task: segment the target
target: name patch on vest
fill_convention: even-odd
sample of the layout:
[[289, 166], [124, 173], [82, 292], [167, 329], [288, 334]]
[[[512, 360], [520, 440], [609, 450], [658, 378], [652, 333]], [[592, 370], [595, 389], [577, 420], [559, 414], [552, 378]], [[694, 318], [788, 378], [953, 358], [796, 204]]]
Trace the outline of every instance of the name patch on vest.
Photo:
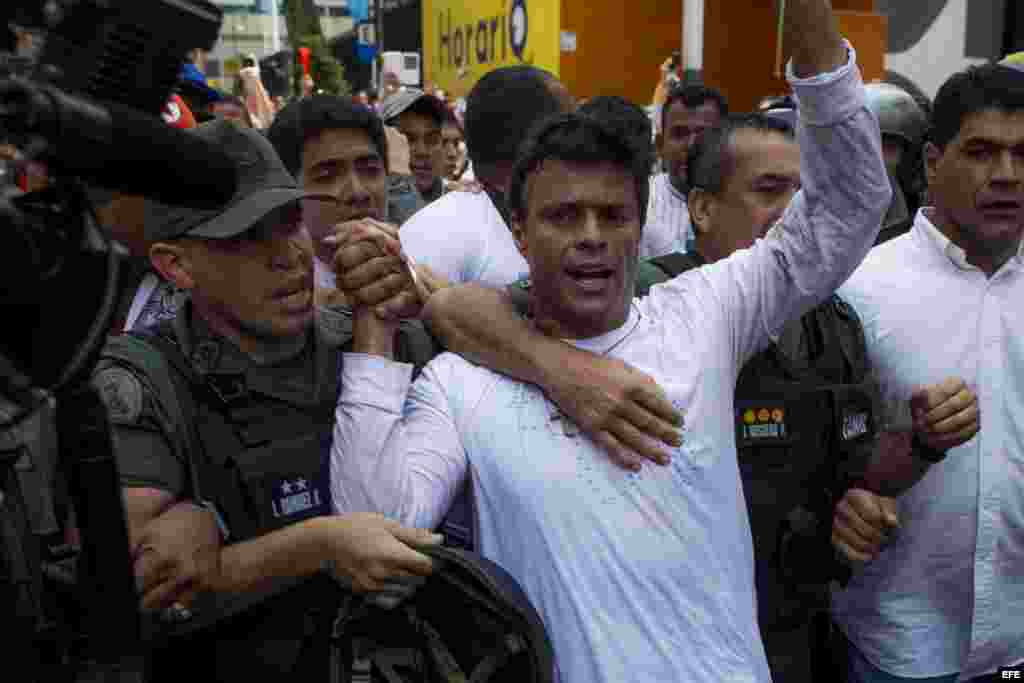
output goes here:
[[276, 479], [272, 485], [271, 490], [271, 499], [272, 513], [275, 518], [284, 519], [319, 508], [324, 503], [324, 498], [318, 486], [311, 480], [301, 476]]
[[757, 409], [753, 408], [745, 410], [741, 416], [740, 423], [740, 432], [743, 437], [749, 439], [782, 439], [787, 437], [787, 430], [785, 416], [785, 410], [781, 407], [766, 407]]
[[868, 433], [869, 429], [869, 421], [870, 415], [866, 412], [849, 412], [844, 414], [841, 432], [842, 439], [845, 441], [853, 440]]

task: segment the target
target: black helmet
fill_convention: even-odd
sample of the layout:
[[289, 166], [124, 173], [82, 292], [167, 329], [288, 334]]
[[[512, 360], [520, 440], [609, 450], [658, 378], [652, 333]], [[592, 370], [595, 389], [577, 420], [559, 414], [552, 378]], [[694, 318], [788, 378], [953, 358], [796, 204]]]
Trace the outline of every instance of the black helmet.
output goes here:
[[332, 668], [340, 680], [373, 683], [449, 683], [456, 680], [474, 683], [552, 683], [556, 680], [553, 649], [541, 619], [517, 581], [500, 566], [472, 552], [439, 546], [420, 550], [438, 561], [440, 566], [411, 599], [391, 610], [382, 609], [359, 597], [350, 595], [334, 623]]
[[915, 99], [905, 90], [889, 83], [872, 83], [864, 85], [868, 105], [879, 121], [881, 134], [896, 136], [912, 147], [922, 144], [928, 125], [925, 113]]

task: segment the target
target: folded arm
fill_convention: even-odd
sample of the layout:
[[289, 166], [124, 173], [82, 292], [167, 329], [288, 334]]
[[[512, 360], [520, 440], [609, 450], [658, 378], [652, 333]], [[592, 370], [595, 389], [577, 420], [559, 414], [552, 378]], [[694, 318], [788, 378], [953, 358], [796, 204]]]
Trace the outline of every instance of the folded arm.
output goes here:
[[138, 530], [135, 569], [143, 609], [162, 609], [176, 602], [188, 606], [202, 593], [237, 595], [267, 594], [323, 571], [329, 572], [346, 585], [363, 592], [394, 591], [394, 585], [430, 574], [432, 562], [414, 548], [439, 543], [439, 538], [424, 530], [406, 528], [380, 515], [360, 514], [314, 518], [243, 542], [225, 545], [215, 517], [208, 509], [182, 500]]

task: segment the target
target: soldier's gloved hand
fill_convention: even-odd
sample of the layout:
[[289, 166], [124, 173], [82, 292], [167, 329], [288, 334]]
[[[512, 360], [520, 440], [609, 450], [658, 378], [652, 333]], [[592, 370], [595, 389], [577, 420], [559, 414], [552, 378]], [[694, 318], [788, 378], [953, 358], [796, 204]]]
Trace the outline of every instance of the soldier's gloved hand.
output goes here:
[[897, 504], [895, 499], [878, 495], [866, 490], [855, 488], [848, 491], [835, 510], [832, 533], [832, 544], [844, 559], [854, 565], [873, 561], [888, 541], [893, 530], [899, 527]]
[[967, 442], [977, 434], [980, 428], [980, 416], [977, 396], [962, 379], [953, 377], [937, 384], [919, 390], [912, 395], [910, 401], [914, 432], [918, 439], [934, 450], [943, 452]]
[[141, 597], [141, 605], [144, 610], [158, 610], [174, 606], [189, 607], [199, 594], [215, 585], [220, 573], [220, 553], [223, 538], [216, 517], [210, 510], [188, 502], [182, 502], [174, 505], [144, 526], [133, 541], [136, 579]]
[[426, 530], [406, 527], [379, 514], [367, 513], [355, 513], [331, 518], [325, 530], [326, 568], [341, 584], [357, 592], [368, 594], [370, 601], [389, 610], [411, 596], [436, 568], [433, 559], [415, 549], [441, 544], [443, 537]]
[[683, 416], [672, 404], [663, 390], [651, 377], [619, 360], [572, 349], [568, 358], [559, 355], [557, 367], [545, 373], [547, 378], [542, 387], [551, 400], [621, 467], [638, 471], [645, 460], [667, 465], [671, 460], [671, 449], [682, 445]]

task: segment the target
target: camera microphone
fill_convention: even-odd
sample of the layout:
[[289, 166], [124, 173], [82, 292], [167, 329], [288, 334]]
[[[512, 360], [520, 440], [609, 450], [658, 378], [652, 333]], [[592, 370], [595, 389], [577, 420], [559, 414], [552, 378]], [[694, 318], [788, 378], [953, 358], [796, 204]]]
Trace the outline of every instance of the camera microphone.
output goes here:
[[0, 83], [0, 128], [11, 134], [41, 138], [47, 142], [46, 160], [58, 171], [79, 176], [99, 186], [124, 193], [142, 195], [167, 204], [200, 208], [217, 208], [229, 202], [237, 190], [236, 166], [224, 151], [189, 133], [169, 126], [159, 117], [144, 115], [129, 107], [113, 103], [93, 103], [77, 98], [51, 87], [32, 84], [20, 79], [10, 79]]

